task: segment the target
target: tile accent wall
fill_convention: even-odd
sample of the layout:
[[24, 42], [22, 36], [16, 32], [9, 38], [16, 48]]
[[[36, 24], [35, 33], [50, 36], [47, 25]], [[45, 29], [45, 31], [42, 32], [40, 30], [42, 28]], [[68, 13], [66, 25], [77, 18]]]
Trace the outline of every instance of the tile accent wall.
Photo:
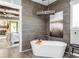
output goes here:
[[[64, 13], [63, 17], [64, 17], [63, 23], [64, 21], [63, 28], [64, 28], [63, 31], [64, 29], [63, 35], [64, 33], [63, 38], [60, 38], [50, 37], [50, 40], [54, 40], [63, 41], [67, 43], [70, 43], [70, 0], [57, 0], [56, 2], [48, 6], [49, 8], [50, 9], [54, 9], [57, 13], [59, 11], [63, 11]], [[49, 20], [48, 21], [49, 23]], [[48, 29], [48, 31], [49, 31], [49, 30]]]
[[[43, 6], [41, 8], [41, 5], [33, 2], [30, 0], [22, 0], [22, 7], [23, 5], [22, 9], [23, 7], [22, 13], [22, 17], [23, 15], [22, 20], [22, 50], [25, 50], [30, 49], [30, 41], [33, 40], [33, 39], [35, 36], [43, 34], [44, 32], [48, 32], [49, 30], [49, 16], [48, 15], [46, 16], [39, 16], [35, 15], [35, 12], [38, 10], [39, 11], [43, 9], [44, 11], [44, 9], [47, 10], [47, 7]], [[54, 9], [57, 13], [59, 11], [63, 11], [64, 13], [64, 30], [63, 34], [64, 32], [63, 38], [61, 38], [49, 37], [50, 40], [64, 41], [65, 42], [70, 43], [70, 0], [57, 0], [56, 2], [51, 4], [52, 5], [47, 6], [50, 8], [48, 9]]]
[[22, 7], [23, 5], [22, 9], [23, 7], [22, 14], [22, 49], [23, 51], [29, 49], [30, 49], [30, 41], [34, 39], [32, 38], [35, 38], [35, 36], [43, 34], [45, 31], [46, 33], [46, 21], [45, 16], [39, 16], [35, 15], [35, 13], [38, 9], [38, 12], [40, 9], [41, 11], [43, 7], [44, 10], [44, 6], [41, 7], [41, 5], [33, 2], [30, 0], [22, 0]]

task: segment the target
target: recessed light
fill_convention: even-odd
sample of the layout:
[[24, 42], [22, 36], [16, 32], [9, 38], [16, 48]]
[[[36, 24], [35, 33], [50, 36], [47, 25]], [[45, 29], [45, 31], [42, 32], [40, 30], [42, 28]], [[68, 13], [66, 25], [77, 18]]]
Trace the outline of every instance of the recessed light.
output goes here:
[[41, 1], [45, 1], [47, 0], [43, 0]]
[[34, 2], [47, 6], [50, 4], [55, 2], [57, 0], [31, 0]]

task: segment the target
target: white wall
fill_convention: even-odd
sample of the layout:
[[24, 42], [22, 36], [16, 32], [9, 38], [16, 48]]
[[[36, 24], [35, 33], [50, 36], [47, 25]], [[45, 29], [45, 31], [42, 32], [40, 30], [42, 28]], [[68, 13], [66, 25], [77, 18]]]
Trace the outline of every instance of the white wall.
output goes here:
[[70, 36], [71, 36], [70, 42], [75, 44], [79, 44], [79, 0], [72, 0], [70, 4], [71, 4], [71, 11], [70, 9], [71, 13], [71, 22], [70, 20], [71, 24], [71, 29], [70, 27], [71, 32]]
[[0, 0], [3, 1], [8, 2], [13, 4], [20, 5], [21, 4], [20, 0]]
[[[4, 0], [0, 0], [0, 5], [12, 8], [20, 9], [21, 5], [21, 1], [19, 5], [11, 1], [12, 2], [8, 1], [4, 1], [6, 0], [2, 1]], [[15, 0], [13, 0], [13, 1], [14, 1]], [[19, 0], [19, 1], [20, 1], [21, 0]]]

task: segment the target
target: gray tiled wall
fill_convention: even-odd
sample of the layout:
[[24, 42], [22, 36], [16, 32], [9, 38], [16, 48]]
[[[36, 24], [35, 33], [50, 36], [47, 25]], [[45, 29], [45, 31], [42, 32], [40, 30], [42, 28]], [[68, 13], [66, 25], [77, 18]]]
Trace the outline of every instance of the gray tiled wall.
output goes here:
[[42, 8], [44, 9], [43, 5], [42, 7], [41, 9], [41, 5], [39, 4], [34, 3], [30, 0], [22, 0], [22, 50], [30, 49], [30, 41], [33, 40], [34, 37], [38, 35], [43, 34], [45, 31], [46, 33], [46, 21], [45, 16], [39, 16], [35, 15], [35, 13], [38, 9], [38, 11], [41, 10], [42, 10]]
[[[22, 13], [22, 50], [25, 50], [30, 48], [30, 41], [34, 39], [33, 38], [37, 35], [42, 34], [47, 31], [48, 33], [49, 29], [49, 18], [47, 14], [47, 17], [45, 16], [39, 16], [35, 15], [35, 13], [38, 9], [38, 11], [42, 9], [46, 9], [45, 10], [47, 9], [45, 6], [40, 7], [42, 6], [39, 4], [34, 3], [30, 0], [22, 0], [22, 4], [23, 8]], [[70, 41], [70, 7], [69, 0], [57, 0], [56, 2], [48, 6], [49, 8], [49, 9], [53, 9], [57, 12], [62, 10], [63, 12], [64, 10], [64, 27], [63, 25], [64, 29], [63, 34], [63, 38], [60, 38], [50, 37], [49, 36], [50, 40], [54, 40], [63, 41], [69, 43]]]
[[[70, 43], [70, 1], [68, 0], [57, 0], [56, 2], [50, 5], [49, 4], [49, 9], [54, 9], [57, 13], [59, 11], [63, 11], [64, 13], [63, 18], [64, 16], [63, 23], [64, 21], [63, 26], [63, 30], [64, 28], [63, 33], [63, 38], [60, 38], [50, 37], [50, 40], [54, 40], [63, 41], [69, 43]], [[49, 21], [49, 20], [48, 19], [48, 21]]]

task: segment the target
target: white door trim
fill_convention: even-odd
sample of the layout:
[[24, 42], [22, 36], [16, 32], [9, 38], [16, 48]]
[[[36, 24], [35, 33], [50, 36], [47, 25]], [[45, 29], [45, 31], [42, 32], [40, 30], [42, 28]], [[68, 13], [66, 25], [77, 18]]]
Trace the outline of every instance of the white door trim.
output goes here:
[[20, 8], [20, 17], [19, 15], [20, 22], [19, 26], [20, 24], [19, 34], [20, 32], [20, 37], [19, 48], [19, 52], [22, 52], [22, 5]]

